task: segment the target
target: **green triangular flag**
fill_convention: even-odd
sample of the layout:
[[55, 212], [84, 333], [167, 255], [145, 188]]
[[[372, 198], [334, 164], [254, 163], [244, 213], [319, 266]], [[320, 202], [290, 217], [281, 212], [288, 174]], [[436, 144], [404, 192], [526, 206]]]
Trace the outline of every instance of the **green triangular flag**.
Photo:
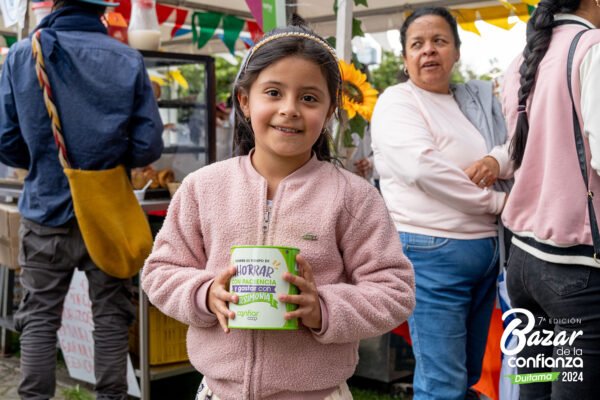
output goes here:
[[[223, 14], [214, 12], [195, 12], [192, 16], [192, 27], [193, 41], [199, 49], [201, 48], [213, 37], [216, 30], [220, 23]], [[197, 28], [199, 28], [199, 34]]]
[[235, 44], [243, 28], [245, 21], [234, 16], [230, 15], [226, 15], [223, 19], [223, 31], [224, 29], [223, 41], [229, 50], [232, 55], [234, 55], [235, 49]]
[[11, 47], [13, 44], [17, 42], [17, 38], [14, 36], [2, 35], [4, 38], [6, 42], [7, 47]]

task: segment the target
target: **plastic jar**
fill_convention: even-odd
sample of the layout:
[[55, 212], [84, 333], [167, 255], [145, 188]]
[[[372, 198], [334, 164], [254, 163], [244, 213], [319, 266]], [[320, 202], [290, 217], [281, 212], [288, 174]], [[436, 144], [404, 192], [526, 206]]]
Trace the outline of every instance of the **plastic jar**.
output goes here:
[[130, 46], [142, 50], [158, 50], [160, 46], [160, 33], [154, 0], [132, 0], [132, 5], [131, 16], [128, 31], [128, 41]]
[[39, 25], [42, 19], [51, 13], [53, 4], [52, 0], [48, 1], [32, 2], [31, 6], [32, 12], [35, 17], [36, 25]]

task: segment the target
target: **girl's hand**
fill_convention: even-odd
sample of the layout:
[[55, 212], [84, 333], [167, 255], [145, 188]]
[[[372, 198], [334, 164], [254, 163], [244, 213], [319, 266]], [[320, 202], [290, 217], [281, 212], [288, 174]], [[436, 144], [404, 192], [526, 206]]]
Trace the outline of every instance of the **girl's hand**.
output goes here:
[[302, 322], [306, 327], [314, 329], [321, 329], [322, 323], [321, 307], [317, 288], [314, 279], [312, 268], [310, 265], [302, 256], [298, 255], [296, 258], [299, 270], [298, 277], [287, 272], [283, 276], [284, 280], [297, 286], [300, 292], [298, 295], [280, 295], [279, 300], [286, 303], [298, 304], [299, 307], [294, 311], [286, 313], [284, 317], [287, 321], [294, 318], [300, 318]]
[[227, 325], [227, 320], [235, 318], [235, 312], [228, 310], [228, 302], [238, 303], [238, 296], [234, 294], [233, 295], [228, 292], [229, 282], [232, 277], [236, 274], [236, 268], [231, 265], [228, 269], [220, 273], [214, 280], [209, 289], [207, 303], [209, 310], [216, 315], [220, 325], [225, 333], [229, 333], [229, 329]]
[[467, 168], [464, 171], [472, 182], [482, 188], [489, 187], [495, 183], [498, 177], [500, 170], [499, 164], [497, 160], [490, 156], [485, 156], [485, 157], [475, 162]]

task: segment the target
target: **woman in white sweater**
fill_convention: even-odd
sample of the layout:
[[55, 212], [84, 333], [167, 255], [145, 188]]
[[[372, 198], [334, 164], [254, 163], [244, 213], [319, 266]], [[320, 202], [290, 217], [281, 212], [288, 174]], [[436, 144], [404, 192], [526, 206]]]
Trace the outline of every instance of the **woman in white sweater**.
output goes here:
[[[502, 210], [507, 194], [492, 187], [498, 175], [498, 163], [486, 156], [491, 148], [490, 141], [465, 115], [469, 110], [461, 110], [450, 82], [452, 69], [459, 56], [460, 41], [455, 20], [445, 8], [421, 8], [407, 18], [401, 30], [404, 60], [409, 81], [389, 88], [379, 97], [372, 120], [372, 131], [375, 166], [380, 174], [381, 191], [400, 236], [405, 253], [413, 263], [415, 270], [417, 305], [409, 323], [416, 361], [414, 384], [415, 399], [464, 400], [470, 386], [479, 379], [493, 303], [498, 266], [497, 216]], [[477, 92], [473, 98], [474, 107], [482, 107]], [[489, 109], [495, 100], [489, 95]]]

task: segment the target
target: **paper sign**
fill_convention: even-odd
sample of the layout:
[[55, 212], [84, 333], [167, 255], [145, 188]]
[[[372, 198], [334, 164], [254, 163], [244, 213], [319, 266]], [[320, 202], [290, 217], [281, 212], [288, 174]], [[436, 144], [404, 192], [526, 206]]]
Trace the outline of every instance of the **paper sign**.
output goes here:
[[[93, 333], [94, 325], [92, 315], [91, 303], [88, 292], [88, 281], [84, 272], [76, 270], [73, 276], [67, 296], [64, 303], [62, 318], [62, 325], [58, 332], [59, 342], [70, 376], [76, 379], [90, 383], [95, 384], [94, 367], [94, 344]], [[128, 354], [127, 367], [128, 394], [137, 397], [141, 397], [140, 389], [135, 376], [130, 356]]]

